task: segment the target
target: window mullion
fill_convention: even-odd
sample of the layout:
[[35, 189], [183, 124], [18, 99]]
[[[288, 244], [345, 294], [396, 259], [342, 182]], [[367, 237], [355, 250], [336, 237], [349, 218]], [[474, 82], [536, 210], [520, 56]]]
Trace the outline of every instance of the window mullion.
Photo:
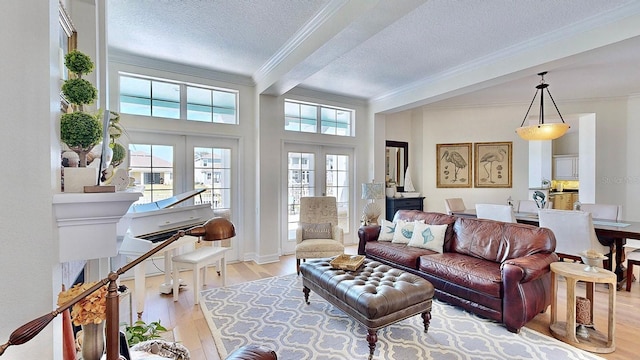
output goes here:
[[181, 84], [180, 85], [180, 119], [183, 120], [187, 120], [187, 85], [183, 83]]

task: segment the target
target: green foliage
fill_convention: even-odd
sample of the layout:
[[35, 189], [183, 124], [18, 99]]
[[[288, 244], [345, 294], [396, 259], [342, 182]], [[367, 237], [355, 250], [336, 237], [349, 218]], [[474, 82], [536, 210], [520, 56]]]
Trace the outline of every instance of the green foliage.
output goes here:
[[73, 104], [79, 105], [90, 104], [97, 99], [97, 89], [88, 81], [84, 79], [78, 78], [66, 80], [62, 87], [62, 91], [66, 98]]
[[72, 148], [89, 149], [97, 144], [101, 140], [102, 134], [102, 123], [92, 115], [82, 112], [75, 112], [73, 113], [63, 114], [61, 118], [61, 127], [60, 132], [62, 141]]
[[148, 324], [141, 320], [138, 320], [132, 325], [125, 327], [125, 333], [129, 347], [138, 343], [154, 339], [161, 338], [160, 332], [164, 332], [168, 330], [160, 324], [160, 320]]
[[111, 162], [114, 167], [114, 168], [118, 166], [123, 162], [125, 158], [127, 153], [125, 147], [119, 143], [113, 143], [109, 145], [112, 148], [113, 152], [112, 160]]
[[77, 50], [74, 50], [65, 55], [65, 66], [72, 72], [80, 76], [83, 74], [88, 74], [94, 70], [94, 64], [89, 56]]

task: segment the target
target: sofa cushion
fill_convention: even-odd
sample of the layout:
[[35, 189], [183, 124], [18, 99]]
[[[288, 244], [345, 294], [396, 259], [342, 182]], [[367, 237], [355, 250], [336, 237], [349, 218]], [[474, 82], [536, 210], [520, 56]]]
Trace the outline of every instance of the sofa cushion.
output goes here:
[[398, 220], [394, 222], [397, 223], [396, 224], [392, 241], [393, 243], [404, 244], [408, 244], [412, 236], [415, 222], [411, 221]]
[[440, 253], [444, 252], [443, 251], [444, 240], [446, 231], [448, 224], [439, 225], [435, 225], [419, 223], [415, 223], [412, 237], [407, 246], [418, 247], [428, 249]]
[[494, 262], [499, 264], [507, 260], [532, 255], [538, 253], [552, 253], [555, 249], [555, 239], [549, 229], [529, 225], [514, 223], [507, 223], [490, 220], [467, 218], [459, 217], [454, 224], [455, 236], [448, 251], [471, 256]]
[[416, 247], [410, 247], [405, 244], [398, 244], [390, 242], [371, 241], [366, 243], [365, 251], [367, 255], [394, 263], [399, 264], [412, 269], [418, 269], [419, 261], [420, 256], [428, 254], [437, 254], [434, 251]]
[[396, 223], [394, 223], [385, 219], [386, 220], [382, 220], [382, 222], [379, 235], [378, 237], [378, 241], [392, 241], [393, 239], [394, 234], [396, 226]]
[[501, 283], [502, 285], [500, 264], [490, 261], [455, 253], [444, 253], [419, 257], [419, 269], [429, 274], [443, 279], [451, 283], [486, 294], [491, 297], [498, 298], [502, 298]]
[[454, 236], [453, 225], [458, 217], [445, 214], [433, 212], [425, 212], [417, 210], [398, 210], [394, 216], [393, 220], [395, 221], [399, 220], [412, 221], [420, 220], [427, 224], [445, 224], [449, 225], [445, 234], [444, 247], [445, 252], [449, 251], [450, 244]]

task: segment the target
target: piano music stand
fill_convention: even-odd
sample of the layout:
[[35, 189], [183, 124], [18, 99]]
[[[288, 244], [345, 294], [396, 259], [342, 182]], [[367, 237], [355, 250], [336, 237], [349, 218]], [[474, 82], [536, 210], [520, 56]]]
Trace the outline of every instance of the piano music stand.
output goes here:
[[119, 276], [152, 256], [185, 235], [197, 236], [206, 241], [217, 241], [231, 238], [236, 235], [234, 225], [227, 219], [220, 217], [214, 217], [200, 226], [196, 226], [187, 230], [181, 230], [158, 246], [153, 248], [133, 261], [115, 271], [110, 272], [107, 277], [99, 281], [93, 286], [53, 311], [23, 325], [11, 333], [8, 342], [0, 346], [0, 356], [2, 356], [7, 348], [12, 345], [21, 345], [31, 340], [41, 331], [58, 315], [103, 286], [108, 284], [106, 300], [106, 350], [107, 360], [118, 360], [120, 356], [119, 351], [119, 300], [117, 280]]

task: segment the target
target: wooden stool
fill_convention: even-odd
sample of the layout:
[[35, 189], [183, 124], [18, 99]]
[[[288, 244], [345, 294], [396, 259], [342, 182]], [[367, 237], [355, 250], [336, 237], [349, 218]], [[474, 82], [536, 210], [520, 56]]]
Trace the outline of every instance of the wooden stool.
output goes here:
[[[218, 275], [222, 275], [223, 286], [226, 286], [226, 268], [225, 253], [230, 248], [220, 247], [204, 246], [190, 252], [172, 257], [173, 285], [173, 300], [178, 302], [179, 286], [179, 275], [180, 267], [193, 269], [194, 304], [199, 304], [199, 291], [202, 285], [206, 283], [206, 267], [216, 262]], [[200, 269], [204, 270], [203, 280], [202, 284], [200, 282]]]
[[626, 278], [627, 276], [626, 285], [626, 291], [630, 291], [631, 285], [632, 284], [634, 275], [633, 274], [633, 266], [636, 265], [640, 266], [640, 250], [635, 250], [633, 251], [628, 253], [627, 256], [627, 273]]
[[[585, 271], [586, 265], [577, 263], [556, 262], [550, 264], [551, 272], [551, 300], [550, 331], [555, 338], [587, 351], [602, 353], [610, 353], [615, 351], [615, 308], [617, 275], [613, 272], [600, 268], [595, 271]], [[576, 336], [576, 284], [579, 280], [586, 283], [586, 297], [590, 302], [591, 323], [593, 323], [594, 287], [597, 282], [608, 284], [609, 297], [608, 318], [608, 330], [605, 334], [593, 328], [587, 328], [588, 337]], [[557, 313], [558, 301], [558, 276], [564, 277], [566, 281], [566, 321], [558, 321]]]

